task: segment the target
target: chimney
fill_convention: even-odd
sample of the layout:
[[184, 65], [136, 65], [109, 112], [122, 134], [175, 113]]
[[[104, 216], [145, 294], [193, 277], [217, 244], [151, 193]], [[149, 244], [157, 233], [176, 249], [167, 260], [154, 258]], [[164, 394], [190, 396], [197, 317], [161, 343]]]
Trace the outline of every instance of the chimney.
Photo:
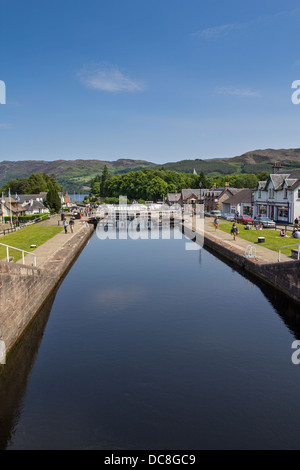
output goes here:
[[230, 187], [229, 182], [226, 182], [225, 184], [225, 188], [229, 188]]
[[281, 163], [279, 162], [275, 162], [273, 166], [273, 174], [276, 174], [280, 172], [281, 168]]

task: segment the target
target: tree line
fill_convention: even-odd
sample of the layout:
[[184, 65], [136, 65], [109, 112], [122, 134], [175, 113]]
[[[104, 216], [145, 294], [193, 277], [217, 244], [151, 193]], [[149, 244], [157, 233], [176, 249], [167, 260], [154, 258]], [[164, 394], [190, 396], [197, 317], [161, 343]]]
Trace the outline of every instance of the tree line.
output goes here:
[[181, 192], [182, 189], [192, 188], [197, 189], [201, 186], [202, 189], [211, 189], [214, 185], [217, 187], [224, 187], [226, 183], [235, 188], [255, 188], [260, 180], [264, 180], [270, 175], [266, 172], [257, 175], [253, 174], [245, 174], [229, 175], [221, 177], [207, 178], [202, 171], [200, 175], [188, 173], [184, 173], [168, 170], [146, 169], [112, 176], [105, 165], [102, 175], [98, 175], [92, 179], [91, 184], [90, 198], [96, 198], [100, 197], [111, 198], [117, 198], [121, 195], [126, 196], [132, 200], [151, 200], [156, 201], [161, 199], [169, 193]]
[[41, 172], [42, 173], [33, 173], [28, 177], [24, 177], [15, 179], [11, 179], [4, 184], [0, 190], [5, 196], [8, 196], [10, 190], [10, 193], [13, 198], [17, 194], [38, 194], [42, 192], [46, 193], [45, 203], [49, 209], [55, 212], [59, 211], [61, 207], [61, 201], [58, 193], [62, 192], [62, 188], [56, 180], [55, 175], [50, 176], [45, 173]]

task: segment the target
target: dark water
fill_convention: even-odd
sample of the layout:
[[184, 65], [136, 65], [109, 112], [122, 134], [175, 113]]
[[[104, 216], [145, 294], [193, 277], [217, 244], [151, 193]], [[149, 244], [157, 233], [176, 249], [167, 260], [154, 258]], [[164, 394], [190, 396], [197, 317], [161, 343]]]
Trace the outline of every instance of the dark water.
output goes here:
[[40, 319], [46, 326], [39, 334], [39, 324], [27, 335], [27, 340], [2, 369], [0, 377], [0, 435], [2, 448], [13, 449], [195, 449], [300, 448], [300, 367], [291, 363], [292, 342], [300, 337], [297, 307], [264, 288], [260, 288], [206, 250], [185, 251], [185, 240], [115, 240], [99, 241], [95, 235], [82, 253]]

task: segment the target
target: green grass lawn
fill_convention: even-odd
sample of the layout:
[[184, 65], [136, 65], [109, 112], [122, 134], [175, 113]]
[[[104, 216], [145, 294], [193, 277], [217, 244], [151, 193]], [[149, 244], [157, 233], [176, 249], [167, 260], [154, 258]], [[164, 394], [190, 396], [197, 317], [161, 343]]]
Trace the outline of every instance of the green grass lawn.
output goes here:
[[[289, 232], [287, 237], [280, 237], [280, 231], [270, 229], [256, 230], [254, 227], [250, 230], [245, 230], [245, 225], [241, 224], [237, 224], [238, 229], [240, 233], [238, 236], [239, 237], [253, 243], [258, 244], [257, 239], [261, 236], [265, 237], [265, 242], [261, 245], [271, 250], [278, 252], [280, 248], [287, 245], [300, 244], [300, 239], [294, 239]], [[220, 221], [219, 229], [225, 232], [230, 233], [232, 225], [232, 222]], [[287, 248], [281, 251], [285, 256], [291, 256], [291, 248]], [[293, 249], [297, 249], [297, 247], [293, 247]]]
[[[0, 237], [0, 243], [1, 243], [17, 248], [22, 249], [29, 252], [34, 251], [35, 248], [30, 248], [30, 246], [34, 244], [37, 248], [57, 234], [63, 231], [63, 227], [56, 227], [46, 226], [32, 225], [21, 229], [16, 232]], [[16, 250], [9, 249], [9, 256], [13, 256], [15, 262], [22, 258], [22, 253]], [[6, 248], [0, 245], [0, 259], [6, 258]]]

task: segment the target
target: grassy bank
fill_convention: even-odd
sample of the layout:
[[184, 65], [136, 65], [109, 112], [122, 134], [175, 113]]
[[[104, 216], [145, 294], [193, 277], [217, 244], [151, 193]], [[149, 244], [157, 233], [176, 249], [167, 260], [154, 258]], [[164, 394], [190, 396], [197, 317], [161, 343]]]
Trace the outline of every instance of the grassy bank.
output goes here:
[[[287, 245], [300, 244], [300, 239], [294, 239], [289, 232], [288, 237], [280, 237], [280, 231], [269, 229], [257, 230], [253, 228], [250, 230], [245, 230], [245, 225], [237, 224], [238, 229], [240, 233], [238, 236], [239, 237], [255, 244], [258, 244], [258, 237], [265, 237], [265, 242], [262, 246], [276, 252], [278, 252], [280, 248]], [[230, 234], [232, 223], [228, 222], [220, 221], [219, 229]], [[291, 248], [287, 248], [282, 251], [286, 256], [291, 256]], [[296, 247], [293, 248], [296, 249]]]
[[[63, 227], [56, 227], [46, 226], [32, 225], [21, 229], [16, 232], [0, 237], [0, 242], [7, 245], [24, 250], [29, 252], [34, 251], [35, 248], [30, 248], [31, 245], [36, 245], [37, 248], [53, 237], [59, 233], [63, 231]], [[22, 253], [16, 250], [9, 249], [9, 255], [14, 257], [14, 261], [17, 261], [22, 258]], [[0, 245], [0, 259], [6, 258], [6, 248]]]

